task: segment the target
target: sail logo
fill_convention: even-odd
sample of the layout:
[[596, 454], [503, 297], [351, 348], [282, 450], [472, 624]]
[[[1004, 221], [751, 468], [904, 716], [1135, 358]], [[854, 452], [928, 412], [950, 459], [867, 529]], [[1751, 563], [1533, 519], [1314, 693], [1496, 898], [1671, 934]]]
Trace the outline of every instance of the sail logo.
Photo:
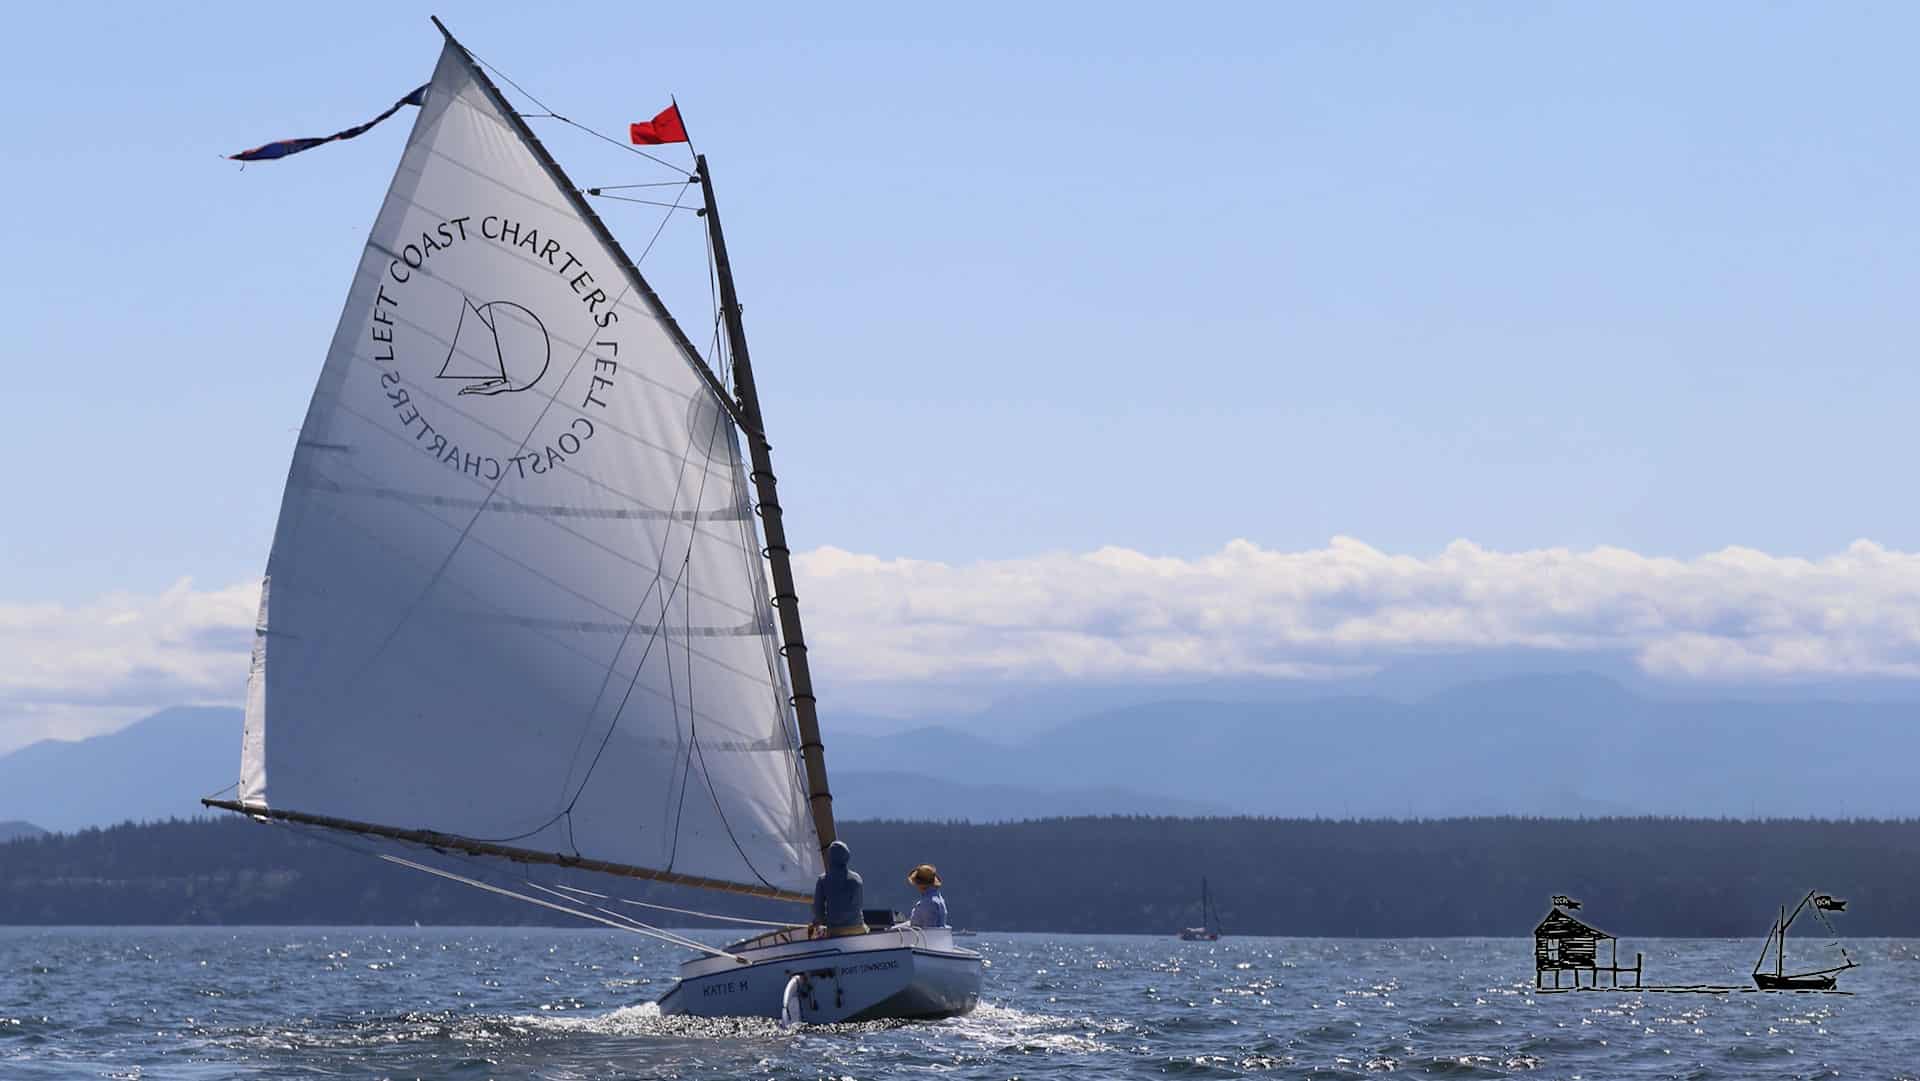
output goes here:
[[491, 395], [521, 392], [535, 387], [547, 372], [551, 361], [551, 340], [544, 324], [528, 307], [501, 299], [476, 305], [471, 298], [465, 296], [448, 355], [436, 378], [467, 381], [458, 391], [458, 395]]
[[[367, 326], [379, 391], [402, 435], [447, 467], [482, 483], [517, 482], [574, 469], [569, 462], [585, 452], [618, 395], [621, 363], [616, 299], [600, 286], [587, 261], [557, 238], [557, 230], [497, 214], [452, 217], [421, 230], [418, 242], [391, 240], [374, 246], [390, 258], [374, 289]], [[555, 332], [564, 351], [571, 348], [570, 335], [585, 338], [573, 362], [554, 363]], [[530, 430], [516, 429], [521, 413], [512, 406], [535, 400]], [[536, 391], [516, 404], [511, 396]]]

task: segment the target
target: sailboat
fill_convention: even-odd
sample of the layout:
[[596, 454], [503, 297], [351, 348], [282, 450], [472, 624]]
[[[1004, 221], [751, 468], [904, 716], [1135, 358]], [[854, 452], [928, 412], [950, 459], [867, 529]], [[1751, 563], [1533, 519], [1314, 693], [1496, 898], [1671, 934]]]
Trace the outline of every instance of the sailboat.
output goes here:
[[1178, 934], [1183, 941], [1217, 941], [1221, 935], [1217, 913], [1212, 904], [1207, 881], [1203, 875], [1202, 881], [1201, 902], [1202, 921], [1200, 926], [1183, 928]]
[[[699, 193], [727, 350], [710, 367], [600, 218], [476, 59], [435, 19], [446, 40], [399, 164], [371, 230], [295, 447], [261, 593], [250, 667], [237, 794], [206, 805], [266, 820], [426, 848], [499, 876], [559, 867], [805, 905], [836, 831], [808, 657], [770, 451], [707, 161], [696, 155], [678, 190]], [[824, 938], [801, 919], [719, 948], [642, 923], [603, 895], [555, 882], [516, 889], [386, 854], [383, 858], [612, 926], [660, 935], [698, 952], [660, 1003], [663, 1012], [821, 1022], [953, 1016], [974, 1008], [981, 988], [981, 956], [954, 946], [949, 930], [910, 928], [884, 916], [866, 933]]]
[[[1823, 893], [1810, 890], [1790, 912], [1783, 906], [1769, 933], [1752, 974], [1756, 987], [1760, 990], [1831, 990], [1835, 988], [1838, 973], [1857, 966], [1842, 944], [1838, 948], [1842, 961], [1841, 965], [1795, 973], [1787, 972], [1785, 959], [1787, 930], [1804, 911], [1812, 911], [1831, 934], [1838, 935], [1825, 913], [1829, 911], [1844, 911], [1845, 902]], [[1769, 955], [1773, 958], [1772, 972], [1764, 971]]]

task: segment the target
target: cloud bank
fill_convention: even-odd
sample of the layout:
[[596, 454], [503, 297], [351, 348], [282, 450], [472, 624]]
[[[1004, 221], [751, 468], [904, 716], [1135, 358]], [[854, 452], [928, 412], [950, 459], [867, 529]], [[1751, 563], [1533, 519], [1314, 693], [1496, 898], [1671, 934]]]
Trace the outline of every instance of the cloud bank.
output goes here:
[[1239, 540], [1202, 559], [1157, 558], [1121, 548], [959, 565], [866, 556], [828, 548], [798, 558], [813, 653], [840, 679], [916, 679], [972, 670], [1043, 679], [1242, 675], [1297, 677], [1355, 674], [1404, 655], [1502, 648], [1626, 652], [1656, 678], [1725, 680], [1920, 676], [1920, 557], [1860, 540], [1838, 555], [1810, 561], [1735, 547], [1687, 560], [1643, 556], [1617, 547], [1497, 552], [1461, 540], [1434, 557], [1396, 556], [1342, 536], [1319, 550], [1279, 553]]
[[[961, 564], [884, 558], [826, 547], [795, 557], [813, 657], [828, 681], [899, 682], [972, 675], [1031, 681], [1231, 676], [1310, 678], [1360, 674], [1399, 657], [1513, 648], [1626, 654], [1658, 679], [1737, 682], [1876, 677], [1920, 678], [1920, 557], [1861, 540], [1838, 554], [1807, 560], [1736, 547], [1688, 559], [1655, 558], [1611, 547], [1498, 552], [1462, 540], [1431, 557], [1391, 555], [1346, 537], [1321, 549], [1284, 553], [1239, 540], [1196, 560], [1155, 557], [1120, 548]], [[240, 702], [258, 594], [253, 583], [203, 592], [184, 581], [157, 595], [110, 595], [84, 605], [0, 605], [0, 751], [46, 735], [77, 739], [171, 704]]]
[[205, 591], [184, 580], [157, 594], [110, 594], [81, 605], [0, 603], [0, 752], [42, 738], [79, 738], [111, 730], [168, 705], [238, 702], [242, 693], [258, 602], [258, 584]]

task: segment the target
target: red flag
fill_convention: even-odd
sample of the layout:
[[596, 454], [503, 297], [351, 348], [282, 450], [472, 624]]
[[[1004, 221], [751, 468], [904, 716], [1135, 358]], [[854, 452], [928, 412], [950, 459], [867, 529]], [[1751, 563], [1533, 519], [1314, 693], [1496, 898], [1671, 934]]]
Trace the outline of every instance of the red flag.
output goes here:
[[676, 103], [658, 113], [650, 122], [637, 122], [630, 125], [631, 143], [638, 145], [655, 145], [689, 141]]

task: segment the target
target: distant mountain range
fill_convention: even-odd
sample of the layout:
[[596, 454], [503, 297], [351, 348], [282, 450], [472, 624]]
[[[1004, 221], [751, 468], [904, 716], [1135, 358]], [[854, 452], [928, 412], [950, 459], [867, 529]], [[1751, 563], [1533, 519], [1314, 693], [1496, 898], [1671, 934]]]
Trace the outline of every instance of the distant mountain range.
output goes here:
[[[41, 741], [0, 756], [0, 817], [29, 817], [51, 830], [65, 832], [90, 827], [204, 814], [200, 799], [232, 786], [238, 775], [242, 712], [232, 708], [184, 707], [164, 710], [116, 732], [79, 741]], [[1073, 783], [1023, 787], [993, 782], [990, 776], [973, 775], [969, 781], [938, 767], [924, 774], [882, 768], [839, 768], [832, 775], [838, 813], [845, 818], [992, 822], [1080, 815], [1133, 814], [1186, 816], [1232, 813], [1227, 805], [1216, 801], [1146, 793], [1100, 784], [1096, 776], [1082, 775]]]
[[1065, 777], [1084, 777], [1149, 794], [1207, 799], [1253, 815], [1342, 817], [1436, 817], [1486, 814], [1879, 817], [1920, 816], [1920, 788], [1912, 784], [1912, 763], [1920, 746], [1920, 706], [1909, 702], [1658, 700], [1637, 695], [1608, 677], [1578, 673], [1516, 676], [1450, 688], [1411, 702], [1360, 695], [1270, 702], [1160, 701], [1091, 713], [1002, 745], [948, 727], [833, 741], [835, 768], [901, 770], [1043, 787]]
[[[1469, 683], [1409, 701], [1362, 695], [1256, 701], [1152, 700], [1074, 714], [1064, 702], [1048, 715], [1029, 697], [1009, 704], [1006, 714], [882, 735], [830, 730], [828, 756], [841, 817], [989, 821], [1100, 814], [1240, 814], [1366, 818], [1509, 814], [1546, 816], [1653, 815], [1748, 817], [1906, 817], [1920, 815], [1920, 787], [1912, 783], [1912, 763], [1920, 746], [1920, 705], [1905, 701], [1661, 700], [1641, 695], [1606, 675], [1544, 673]], [[230, 708], [166, 710], [119, 732], [74, 743], [43, 741], [0, 757], [0, 817], [28, 819], [54, 830], [195, 814], [199, 798], [231, 784], [237, 774], [240, 714]]]
[[190, 816], [202, 811], [197, 799], [233, 784], [238, 777], [241, 712], [232, 708], [183, 707], [164, 710], [116, 732], [79, 741], [42, 740], [0, 757], [0, 819], [20, 817], [57, 832], [116, 823]]
[[20, 821], [0, 821], [0, 843], [45, 836], [47, 831], [30, 822]]

